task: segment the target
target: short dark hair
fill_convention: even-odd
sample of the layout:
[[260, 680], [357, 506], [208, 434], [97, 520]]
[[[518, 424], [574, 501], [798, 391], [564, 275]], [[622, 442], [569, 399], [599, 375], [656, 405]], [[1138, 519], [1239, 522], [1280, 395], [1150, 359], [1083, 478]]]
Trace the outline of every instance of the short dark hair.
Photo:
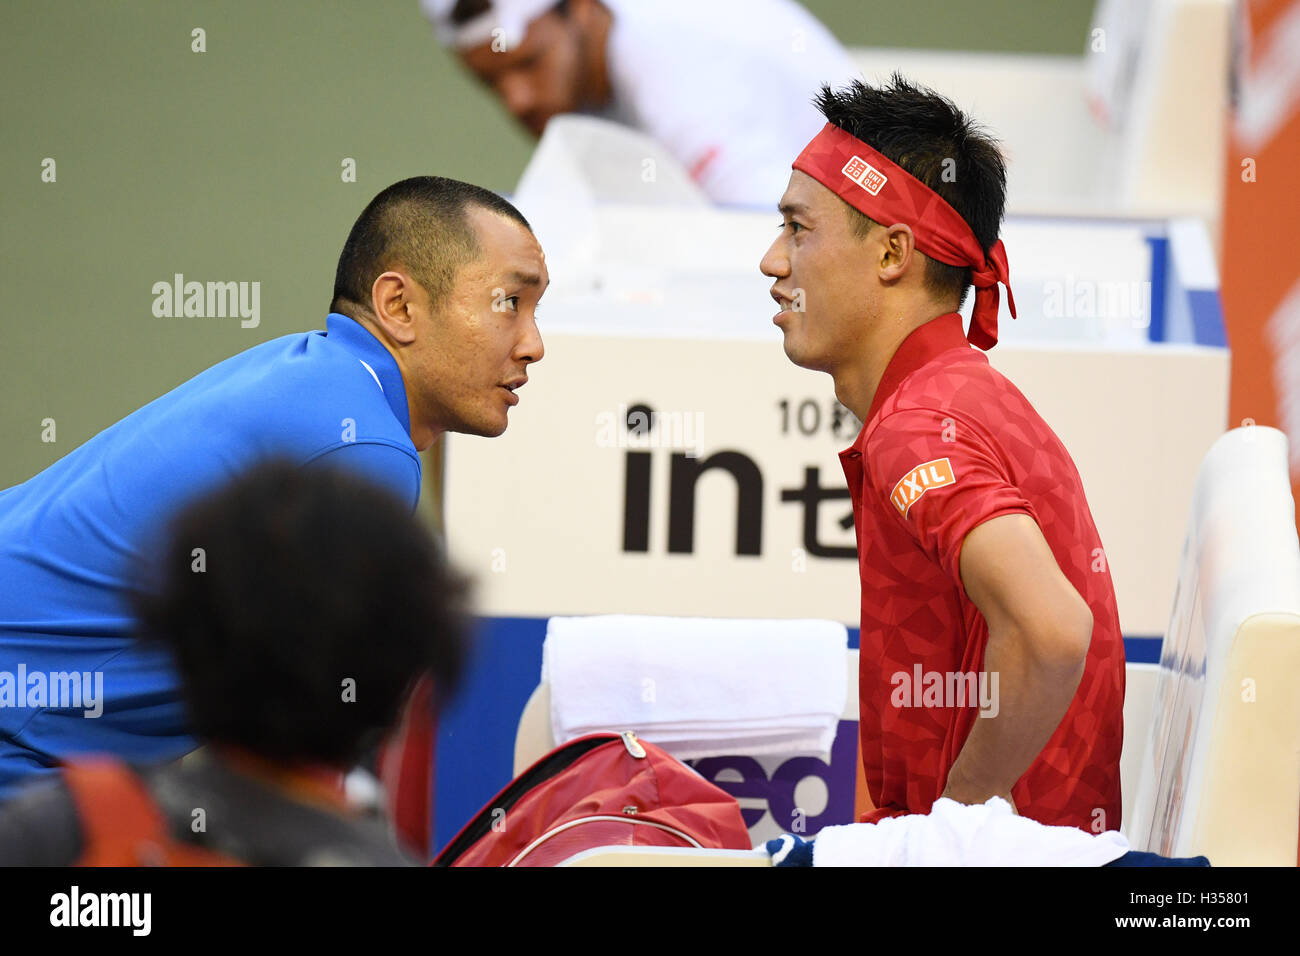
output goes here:
[[178, 669], [192, 732], [205, 742], [233, 745], [272, 760], [320, 762], [350, 767], [391, 728], [408, 691], [421, 675], [432, 674], [438, 699], [444, 701], [458, 682], [465, 655], [467, 582], [447, 566], [435, 542], [402, 502], [350, 471], [271, 460], [258, 465], [219, 490], [184, 508], [170, 525], [161, 545], [141, 568], [129, 596], [139, 639], [168, 650]]
[[457, 26], [461, 26], [493, 8], [492, 0], [458, 0], [449, 15], [450, 21]]
[[[949, 99], [894, 73], [889, 82], [875, 88], [856, 79], [838, 91], [824, 85], [814, 101], [828, 121], [866, 143], [940, 195], [966, 221], [986, 254], [997, 240], [1005, 206], [1006, 174], [1004, 159], [996, 141]], [[956, 297], [961, 306], [971, 285], [971, 269], [928, 259], [924, 275], [926, 287], [939, 298]], [[863, 238], [875, 223], [855, 208], [847, 206], [856, 236]]]
[[396, 182], [374, 197], [353, 225], [339, 259], [330, 311], [345, 313], [360, 308], [368, 311], [374, 280], [386, 270], [403, 265], [429, 293], [434, 302], [440, 301], [450, 292], [459, 268], [473, 260], [479, 251], [477, 238], [466, 214], [469, 205], [477, 205], [515, 221], [531, 231], [528, 221], [508, 200], [480, 186], [438, 176], [419, 176]]

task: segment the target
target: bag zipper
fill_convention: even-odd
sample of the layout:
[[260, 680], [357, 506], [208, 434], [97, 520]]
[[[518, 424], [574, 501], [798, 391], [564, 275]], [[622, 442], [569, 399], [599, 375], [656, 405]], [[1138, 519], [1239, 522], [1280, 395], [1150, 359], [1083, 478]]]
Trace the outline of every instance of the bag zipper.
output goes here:
[[594, 749], [619, 741], [634, 759], [645, 759], [647, 755], [633, 731], [594, 734], [573, 740], [546, 755], [514, 779], [485, 807], [462, 830], [435, 859], [431, 865], [435, 867], [449, 866], [476, 842], [491, 832], [494, 819], [491, 811], [498, 810], [509, 811], [519, 799], [536, 787], [562, 772]]
[[555, 827], [536, 838], [509, 862], [505, 867], [514, 867], [530, 853], [542, 844], [560, 833], [586, 823], [600, 821], [618, 822], [649, 826], [669, 832], [696, 848], [702, 848], [702, 844], [686, 832], [669, 825], [646, 819], [629, 819], [630, 815], [621, 816], [603, 815], [594, 815], [575, 819]]

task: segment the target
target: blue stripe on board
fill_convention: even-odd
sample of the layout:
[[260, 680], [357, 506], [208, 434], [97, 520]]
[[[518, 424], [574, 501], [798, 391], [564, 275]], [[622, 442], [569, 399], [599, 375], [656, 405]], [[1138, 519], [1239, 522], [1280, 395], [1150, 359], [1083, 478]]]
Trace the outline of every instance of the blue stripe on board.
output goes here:
[[1148, 339], [1153, 342], [1164, 341], [1166, 336], [1166, 300], [1168, 276], [1168, 252], [1169, 240], [1164, 236], [1146, 236], [1145, 240], [1151, 249], [1151, 264], [1150, 323], [1148, 329]]
[[1162, 636], [1129, 636], [1124, 638], [1125, 656], [1126, 662], [1133, 663], [1159, 663], [1160, 656], [1163, 640]]
[[[1144, 636], [1128, 636], [1124, 637], [1125, 656], [1126, 662], [1137, 663], [1159, 663], [1162, 641], [1162, 636]], [[850, 649], [860, 649], [860, 630], [856, 628], [848, 628], [848, 645]]]
[[1191, 317], [1195, 342], [1199, 345], [1222, 347], [1227, 345], [1223, 314], [1218, 290], [1212, 289], [1190, 289], [1186, 292]]

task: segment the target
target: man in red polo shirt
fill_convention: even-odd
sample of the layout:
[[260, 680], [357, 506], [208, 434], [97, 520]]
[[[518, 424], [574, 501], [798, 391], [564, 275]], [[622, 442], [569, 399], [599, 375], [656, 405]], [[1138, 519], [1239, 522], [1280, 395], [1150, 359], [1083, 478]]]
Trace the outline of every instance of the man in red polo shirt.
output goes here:
[[[854, 508], [862, 584], [860, 726], [866, 780], [874, 807], [865, 823], [904, 813], [926, 813], [939, 797], [975, 804], [999, 795], [1030, 819], [1097, 832], [1119, 828], [1124, 655], [1113, 585], [1078, 472], [1061, 442], [1015, 385], [991, 368], [983, 352], [997, 343], [998, 283], [1008, 284], [1007, 260], [998, 232], [1005, 203], [1005, 166], [996, 145], [949, 101], [896, 75], [887, 85], [823, 89], [817, 103], [829, 122], [798, 158], [780, 206], [783, 228], [759, 266], [774, 282], [785, 352], [795, 364], [832, 375], [837, 398], [865, 423], [855, 445], [841, 454]], [[977, 292], [968, 335], [958, 311], [973, 284]]]

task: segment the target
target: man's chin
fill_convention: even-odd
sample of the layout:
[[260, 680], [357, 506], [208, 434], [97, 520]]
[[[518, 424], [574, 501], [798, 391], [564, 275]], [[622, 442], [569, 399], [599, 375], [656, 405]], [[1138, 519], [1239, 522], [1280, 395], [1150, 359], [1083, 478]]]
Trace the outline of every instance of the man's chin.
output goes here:
[[488, 424], [469, 426], [457, 430], [464, 434], [473, 435], [478, 437], [493, 438], [498, 437], [506, 431], [506, 423], [486, 425]]
[[783, 349], [789, 360], [794, 364], [799, 367], [815, 371], [823, 370], [820, 363], [816, 361], [805, 351], [800, 349], [796, 344], [792, 343], [788, 334], [783, 343]]
[[506, 431], [508, 420], [504, 413], [498, 418], [463, 419], [455, 425], [446, 430], [456, 433], [489, 438], [498, 437]]

